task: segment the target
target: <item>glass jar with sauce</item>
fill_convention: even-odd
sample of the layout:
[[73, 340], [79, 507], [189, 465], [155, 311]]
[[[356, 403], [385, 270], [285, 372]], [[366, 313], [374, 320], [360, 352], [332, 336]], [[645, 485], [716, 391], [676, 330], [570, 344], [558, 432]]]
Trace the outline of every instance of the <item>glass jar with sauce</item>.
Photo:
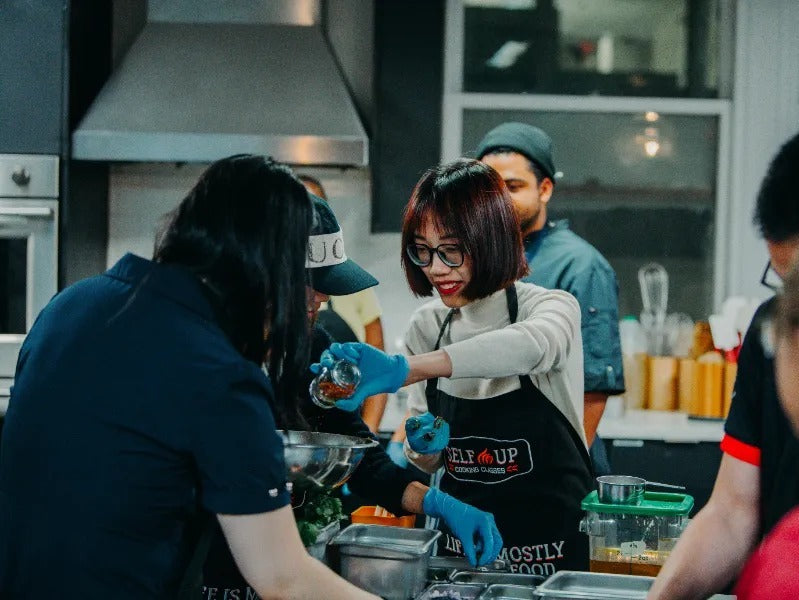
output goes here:
[[315, 379], [311, 382], [309, 390], [312, 402], [321, 408], [326, 409], [334, 408], [336, 401], [350, 398], [354, 392], [361, 379], [361, 374], [356, 364], [345, 359], [339, 359], [329, 368], [323, 366]]

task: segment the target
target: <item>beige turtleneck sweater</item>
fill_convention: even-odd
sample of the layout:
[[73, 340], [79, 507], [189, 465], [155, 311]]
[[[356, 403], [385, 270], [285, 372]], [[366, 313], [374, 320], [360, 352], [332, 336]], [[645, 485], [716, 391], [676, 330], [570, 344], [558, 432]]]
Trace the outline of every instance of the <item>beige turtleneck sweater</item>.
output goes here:
[[[449, 356], [452, 363], [452, 377], [439, 379], [438, 385], [442, 391], [465, 401], [482, 401], [520, 388], [519, 375], [528, 375], [534, 384], [563, 414], [585, 443], [583, 424], [583, 363], [579, 305], [571, 294], [558, 290], [549, 290], [529, 283], [517, 282], [518, 312], [516, 323], [510, 323], [504, 290], [465, 305], [454, 315], [441, 340], [441, 347]], [[441, 326], [449, 310], [438, 297], [414, 311], [405, 339], [406, 353], [412, 356], [433, 350]], [[426, 412], [425, 381], [408, 386], [408, 405], [413, 415]], [[412, 451], [406, 444], [406, 453], [411, 461], [426, 472], [435, 472], [442, 464], [442, 455], [420, 455]]]

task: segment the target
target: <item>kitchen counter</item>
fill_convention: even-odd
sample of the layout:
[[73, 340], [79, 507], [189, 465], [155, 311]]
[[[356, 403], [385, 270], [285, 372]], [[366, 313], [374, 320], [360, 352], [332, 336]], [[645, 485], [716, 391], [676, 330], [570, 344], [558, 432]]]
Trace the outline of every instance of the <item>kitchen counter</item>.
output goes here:
[[693, 515], [706, 504], [711, 494], [722, 457], [719, 443], [724, 434], [724, 420], [690, 419], [686, 413], [667, 411], [635, 410], [621, 411], [623, 405], [610, 399], [597, 431], [604, 441], [612, 473], [642, 477], [649, 480], [686, 486], [686, 493], [694, 498]]
[[[720, 442], [724, 434], [724, 421], [720, 419], [703, 419], [689, 418], [686, 413], [671, 411], [637, 410], [623, 411], [622, 397], [610, 397], [606, 409], [598, 428], [599, 435], [605, 439], [654, 440], [677, 443]], [[390, 394], [380, 428], [380, 432], [392, 432], [401, 424], [405, 411], [404, 398]]]
[[669, 411], [639, 410], [630, 410], [623, 412], [606, 409], [598, 428], [599, 435], [604, 439], [658, 440], [670, 443], [720, 442], [724, 434], [724, 421], [720, 419], [698, 419], [690, 418], [685, 413]]

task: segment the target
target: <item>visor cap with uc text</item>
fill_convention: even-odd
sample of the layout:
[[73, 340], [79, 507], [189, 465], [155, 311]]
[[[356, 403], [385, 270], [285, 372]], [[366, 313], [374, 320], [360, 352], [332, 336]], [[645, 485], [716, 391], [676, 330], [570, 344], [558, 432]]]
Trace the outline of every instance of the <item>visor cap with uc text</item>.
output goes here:
[[546, 176], [554, 182], [560, 174], [556, 172], [553, 158], [552, 141], [549, 135], [539, 128], [525, 123], [515, 122], [506, 122], [489, 131], [479, 143], [476, 152], [477, 159], [481, 159], [493, 150], [501, 148], [509, 148], [523, 155], [539, 165]]
[[346, 255], [342, 232], [337, 220], [329, 205], [322, 199], [309, 193], [314, 209], [314, 218], [308, 245], [306, 260], [306, 267], [310, 271], [312, 288], [326, 295], [337, 296], [349, 295], [377, 285], [379, 281]]

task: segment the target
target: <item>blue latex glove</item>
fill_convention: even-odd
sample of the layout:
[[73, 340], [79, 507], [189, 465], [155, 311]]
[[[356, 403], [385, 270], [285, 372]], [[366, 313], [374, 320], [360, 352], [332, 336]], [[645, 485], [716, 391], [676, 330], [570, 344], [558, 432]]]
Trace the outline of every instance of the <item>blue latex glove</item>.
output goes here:
[[436, 454], [440, 452], [448, 445], [450, 434], [449, 424], [442, 417], [434, 417], [431, 413], [427, 412], [420, 415], [408, 418], [405, 423], [406, 436], [411, 449], [420, 454]]
[[435, 488], [430, 488], [423, 498], [423, 509], [426, 514], [432, 517], [442, 519], [453, 534], [460, 540], [466, 557], [472, 566], [482, 566], [495, 560], [502, 548], [503, 542], [495, 523], [494, 516], [490, 513], [482, 511], [451, 496]]
[[390, 441], [387, 446], [386, 451], [393, 462], [397, 465], [404, 468], [408, 466], [408, 461], [404, 451], [404, 446], [403, 442], [395, 441]]
[[335, 407], [343, 410], [352, 412], [358, 409], [366, 398], [376, 394], [396, 392], [404, 383], [409, 371], [408, 360], [401, 354], [390, 355], [367, 344], [350, 342], [345, 344], [333, 343], [328, 349], [323, 352], [319, 362], [311, 365], [311, 372], [318, 373], [323, 366], [329, 366], [333, 361], [344, 358], [353, 362], [357, 365], [361, 373], [361, 381], [350, 398], [337, 401]]

